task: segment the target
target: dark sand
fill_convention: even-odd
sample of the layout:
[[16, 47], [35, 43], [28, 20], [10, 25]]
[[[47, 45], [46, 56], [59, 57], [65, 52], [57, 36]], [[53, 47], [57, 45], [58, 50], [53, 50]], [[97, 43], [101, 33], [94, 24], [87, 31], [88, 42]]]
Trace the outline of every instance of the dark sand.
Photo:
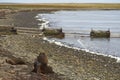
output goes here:
[[34, 28], [38, 28], [39, 26], [38, 25], [39, 21], [37, 19], [36, 21], [35, 15], [36, 17], [39, 12], [40, 14], [40, 11], [33, 11], [35, 12], [28, 11], [30, 12], [27, 11], [25, 12], [20, 12], [12, 14], [10, 14], [6, 15], [6, 19], [0, 19], [0, 25], [8, 25], [16, 27], [28, 27], [32, 28], [30, 27]]

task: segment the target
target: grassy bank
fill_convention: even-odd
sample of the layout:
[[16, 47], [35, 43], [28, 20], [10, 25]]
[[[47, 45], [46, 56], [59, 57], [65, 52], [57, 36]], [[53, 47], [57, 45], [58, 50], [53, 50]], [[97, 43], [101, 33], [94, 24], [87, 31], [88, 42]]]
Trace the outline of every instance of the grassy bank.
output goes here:
[[14, 9], [19, 9], [26, 8], [30, 9], [28, 8], [32, 9], [36, 8], [37, 9], [41, 9], [45, 8], [50, 9], [50, 8], [54, 9], [52, 8], [57, 9], [120, 9], [120, 4], [115, 3], [111, 3], [107, 4], [109, 3], [103, 3], [105, 4], [101, 3], [97, 4], [99, 3], [94, 4], [90, 3], [92, 4], [86, 4], [88, 3], [84, 4], [80, 3], [82, 4], [78, 3], [65, 3], [67, 4], [63, 3], [58, 3], [54, 4], [53, 3], [49, 4], [0, 4], [0, 8], [5, 8], [9, 9], [7, 8]]

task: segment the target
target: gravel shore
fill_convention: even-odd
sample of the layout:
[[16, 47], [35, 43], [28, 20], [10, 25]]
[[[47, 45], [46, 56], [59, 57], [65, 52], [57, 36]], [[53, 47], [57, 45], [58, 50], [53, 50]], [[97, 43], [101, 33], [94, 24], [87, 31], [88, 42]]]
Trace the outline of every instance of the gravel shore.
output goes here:
[[[65, 46], [60, 46], [53, 44], [55, 43], [50, 43], [42, 39], [44, 37], [34, 36], [34, 34], [23, 34], [19, 35], [19, 34], [17, 35], [11, 35], [4, 37], [0, 37], [0, 49], [2, 49], [9, 52], [12, 56], [20, 58], [24, 60], [27, 64], [25, 65], [13, 67], [13, 65], [11, 69], [11, 65], [5, 63], [5, 59], [9, 56], [5, 55], [3, 56], [1, 55], [7, 53], [3, 51], [5, 53], [0, 52], [0, 61], [1, 59], [0, 66], [0, 79], [1, 79], [6, 76], [15, 76], [16, 72], [15, 68], [16, 69], [18, 70], [18, 74], [25, 74], [30, 73], [33, 68], [33, 65], [34, 61], [39, 54], [40, 52], [44, 52], [47, 54], [48, 58], [49, 64], [53, 69], [55, 73], [56, 77], [52, 75], [51, 76], [56, 78], [50, 80], [119, 80], [120, 78], [120, 63], [116, 63], [116, 60], [112, 58], [94, 54], [88, 53], [80, 50], [76, 50], [64, 47]], [[32, 25], [32, 23], [27, 20], [29, 18], [26, 18], [25, 23], [21, 22], [20, 24], [18, 23], [24, 19], [24, 18], [16, 18], [19, 17], [25, 16], [27, 13], [23, 12], [25, 13], [21, 15], [20, 13], [17, 13], [17, 15], [14, 14], [14, 18], [16, 19], [12, 20], [12, 21], [16, 23], [15, 25], [21, 26], [25, 27], [30, 25], [31, 28], [33, 26], [37, 24]], [[29, 11], [30, 14], [25, 17], [27, 17], [31, 18], [32, 17], [28, 17], [34, 12], [30, 13]], [[6, 69], [11, 70], [13, 70], [10, 72], [6, 72]], [[30, 22], [31, 24], [31, 25], [29, 24]]]
[[38, 28], [39, 26], [38, 27], [39, 20], [38, 22], [35, 18], [35, 15], [36, 17], [39, 12], [40, 14], [40, 11], [27, 11], [25, 12], [19, 12], [11, 14], [6, 14], [6, 18], [4, 19], [0, 19], [0, 25], [7, 25], [17, 27], [21, 27], [34, 28]]
[[31, 35], [11, 35], [6, 37], [1, 40], [1, 46], [5, 49], [15, 54], [14, 55], [14, 56], [19, 57], [23, 59], [28, 63], [34, 64], [33, 63], [35, 59], [38, 55], [40, 52], [44, 52], [47, 54], [49, 62], [49, 65], [51, 65], [55, 73], [59, 74], [60, 75], [64, 75], [63, 77], [67, 79], [76, 80], [112, 80], [119, 80], [120, 78], [120, 71], [119, 73], [120, 68], [120, 64], [115, 62], [117, 61], [116, 60], [108, 57], [106, 57], [95, 55], [81, 51], [76, 50], [63, 47], [55, 45], [54, 43], [50, 43], [46, 41], [45, 41], [40, 37], [34, 37]]

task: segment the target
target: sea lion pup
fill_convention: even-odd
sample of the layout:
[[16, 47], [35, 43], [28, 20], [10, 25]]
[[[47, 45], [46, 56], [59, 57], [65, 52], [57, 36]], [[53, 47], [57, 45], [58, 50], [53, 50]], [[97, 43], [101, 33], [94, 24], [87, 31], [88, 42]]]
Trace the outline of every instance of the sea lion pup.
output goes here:
[[37, 58], [34, 63], [34, 67], [33, 72], [40, 73], [44, 73], [42, 74], [49, 73], [53, 73], [52, 67], [51, 67], [47, 65], [48, 63], [48, 59], [45, 53], [40, 53], [38, 57]]
[[24, 60], [20, 59], [22, 58], [11, 57], [11, 58], [6, 59], [6, 63], [13, 65], [24, 65], [25, 64]]
[[45, 53], [42, 52], [42, 54], [41, 52], [37, 58], [37, 61], [43, 65], [47, 66], [48, 62], [48, 59]]

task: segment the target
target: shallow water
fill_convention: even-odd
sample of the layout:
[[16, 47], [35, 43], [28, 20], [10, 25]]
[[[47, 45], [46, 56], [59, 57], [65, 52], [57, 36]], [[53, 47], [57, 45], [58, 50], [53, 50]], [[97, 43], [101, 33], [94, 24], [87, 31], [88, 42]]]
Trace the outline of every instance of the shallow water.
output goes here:
[[[49, 27], [56, 28], [61, 28], [61, 26], [63, 30], [66, 34], [66, 35], [64, 39], [55, 39], [55, 40], [63, 42], [72, 46], [75, 46], [83, 49], [87, 49], [91, 51], [98, 52], [109, 55], [111, 55], [115, 56], [120, 57], [120, 38], [116, 38], [115, 34], [117, 34], [117, 37], [119, 37], [120, 35], [120, 11], [118, 10], [89, 10], [91, 11], [85, 10], [81, 10], [83, 11], [59, 11], [54, 13], [46, 14], [42, 14], [42, 16], [40, 16], [40, 18], [43, 17], [47, 20], [51, 21]], [[111, 38], [109, 39], [101, 38], [95, 39], [91, 39], [89, 36], [89, 32], [90, 34], [91, 29], [100, 30], [106, 30], [110, 29], [111, 33]]]

